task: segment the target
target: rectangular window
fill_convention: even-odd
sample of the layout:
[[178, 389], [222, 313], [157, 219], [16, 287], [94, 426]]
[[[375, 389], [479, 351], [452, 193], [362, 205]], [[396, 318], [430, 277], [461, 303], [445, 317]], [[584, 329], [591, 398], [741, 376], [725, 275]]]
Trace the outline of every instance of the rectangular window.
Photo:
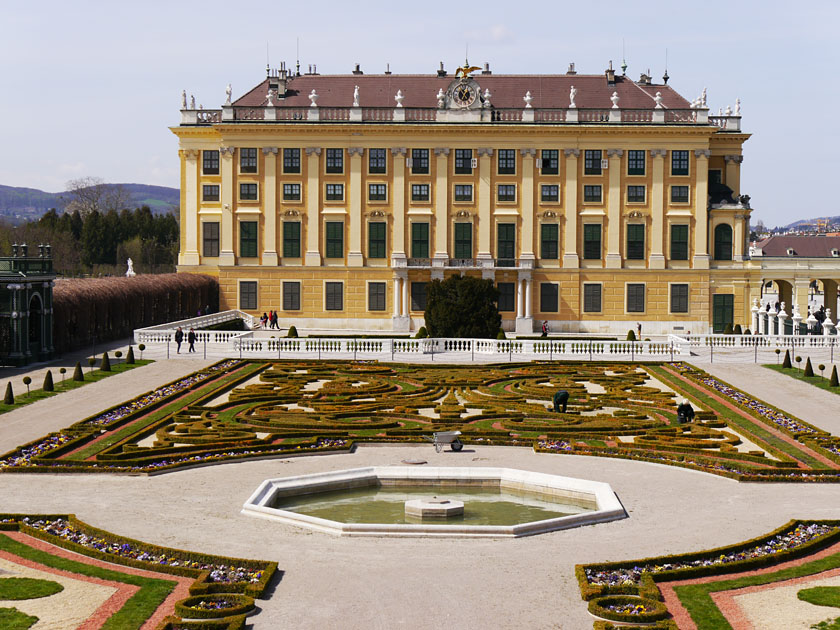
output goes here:
[[584, 224], [584, 259], [601, 259], [601, 224]]
[[219, 201], [220, 197], [220, 185], [202, 185], [202, 197], [203, 201]]
[[541, 185], [541, 202], [559, 202], [559, 185]]
[[283, 199], [286, 201], [301, 201], [301, 185], [298, 183], [283, 183]]
[[455, 223], [454, 228], [454, 258], [462, 260], [472, 258], [472, 223]]
[[498, 198], [497, 196], [499, 202], [516, 202], [516, 185], [499, 185], [498, 188]]
[[240, 156], [240, 173], [257, 173], [257, 148], [242, 148], [239, 150]]
[[553, 283], [540, 283], [540, 312], [558, 312], [558, 285]]
[[369, 184], [369, 201], [383, 201], [387, 200], [387, 189], [386, 184]]
[[202, 170], [204, 175], [219, 174], [219, 150], [204, 150], [202, 153]]
[[412, 161], [411, 168], [413, 174], [429, 174], [429, 149], [412, 149], [411, 156]]
[[430, 189], [429, 184], [412, 184], [411, 193], [411, 201], [428, 202], [430, 199]]
[[411, 224], [411, 257], [422, 259], [429, 258], [429, 223], [422, 223], [416, 222]]
[[584, 174], [589, 175], [602, 175], [601, 165], [602, 155], [602, 150], [585, 150]]
[[689, 225], [671, 225], [670, 254], [671, 260], [688, 260], [689, 254]]
[[368, 311], [386, 311], [386, 282], [370, 282], [368, 285]]
[[516, 250], [516, 225], [513, 223], [498, 223], [497, 228], [497, 266], [515, 266]]
[[471, 202], [473, 199], [473, 185], [455, 185], [454, 190], [454, 200], [457, 202]]
[[343, 149], [337, 148], [328, 148], [326, 151], [326, 173], [338, 174], [343, 173]]
[[589, 313], [598, 313], [602, 311], [602, 285], [598, 284], [584, 284], [583, 287], [584, 290], [583, 311]]
[[645, 226], [642, 224], [627, 224], [627, 259], [632, 260], [643, 260], [645, 256]]
[[541, 156], [542, 166], [541, 171], [543, 175], [555, 175], [559, 174], [559, 150], [541, 150]]
[[670, 295], [671, 313], [688, 313], [689, 288], [689, 284], [670, 284]]
[[601, 202], [602, 198], [602, 186], [598, 185], [584, 185], [584, 202]]
[[642, 185], [632, 185], [627, 187], [627, 203], [645, 203], [646, 191], [646, 187]]
[[326, 231], [326, 258], [344, 258], [343, 246], [344, 238], [344, 223], [341, 221], [329, 221], [325, 223]]
[[240, 256], [247, 258], [255, 258], [258, 254], [258, 222], [254, 221], [239, 221], [240, 235]]
[[300, 302], [301, 286], [300, 282], [295, 282], [285, 281], [282, 283], [283, 287], [282, 309], [286, 311], [300, 311]]
[[283, 173], [301, 173], [300, 148], [283, 148]]
[[344, 184], [326, 184], [326, 201], [344, 201]]
[[220, 226], [219, 222], [203, 222], [203, 255], [206, 257], [219, 257], [219, 252], [220, 241], [219, 230]]
[[498, 310], [501, 312], [515, 312], [515, 283], [511, 282], [500, 282], [496, 285], [499, 291]]
[[689, 175], [689, 151], [680, 150], [671, 152], [671, 175]]
[[427, 294], [427, 282], [411, 282], [410, 291], [410, 300], [411, 298], [410, 310], [415, 311], [425, 311]]
[[559, 239], [559, 225], [547, 223], [541, 225], [541, 259], [558, 259], [559, 255], [558, 249]]
[[330, 310], [339, 311], [343, 310], [343, 282], [325, 282], [325, 310]]
[[241, 183], [240, 186], [240, 200], [245, 201], [256, 201], [258, 198], [258, 184], [254, 183]]
[[645, 284], [626, 284], [627, 296], [627, 313], [643, 313], [645, 310]]
[[239, 286], [239, 308], [242, 310], [257, 310], [257, 281], [240, 281]]
[[498, 174], [502, 175], [505, 174], [516, 174], [516, 157], [515, 150], [511, 149], [500, 149], [498, 152]]
[[387, 158], [386, 149], [382, 148], [373, 148], [369, 150], [369, 162], [368, 171], [372, 174], [385, 174], [386, 170]]
[[369, 236], [368, 243], [368, 257], [379, 259], [386, 258], [386, 222], [369, 222], [368, 227]]
[[628, 150], [628, 175], [645, 175], [646, 161], [646, 155], [644, 150]]
[[283, 221], [283, 258], [300, 258], [301, 252], [300, 243], [301, 245], [301, 223], [296, 221]]
[[472, 149], [455, 149], [455, 174], [472, 174]]
[[671, 203], [689, 203], [689, 186], [671, 186]]

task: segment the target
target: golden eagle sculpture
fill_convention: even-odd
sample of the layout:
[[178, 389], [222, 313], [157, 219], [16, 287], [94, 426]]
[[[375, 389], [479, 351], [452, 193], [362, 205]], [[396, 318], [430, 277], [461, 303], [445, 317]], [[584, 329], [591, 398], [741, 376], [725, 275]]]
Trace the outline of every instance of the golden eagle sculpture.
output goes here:
[[464, 66], [458, 68], [455, 73], [456, 77], [466, 78], [473, 72], [481, 69], [480, 67], [470, 66], [467, 61]]

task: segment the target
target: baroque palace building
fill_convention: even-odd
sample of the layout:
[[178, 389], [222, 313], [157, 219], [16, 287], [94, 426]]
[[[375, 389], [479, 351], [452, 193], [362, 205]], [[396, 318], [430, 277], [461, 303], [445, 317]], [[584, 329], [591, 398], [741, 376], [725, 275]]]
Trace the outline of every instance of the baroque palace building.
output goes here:
[[552, 75], [501, 75], [466, 65], [451, 75], [442, 68], [432, 75], [363, 74], [325, 75], [268, 69], [266, 79], [234, 102], [228, 86], [226, 103], [218, 110], [198, 108], [184, 94], [178, 135], [181, 161], [181, 237], [178, 271], [214, 274], [220, 279], [221, 308], [238, 308], [254, 314], [276, 309], [282, 326], [406, 332], [421, 326], [429, 281], [459, 274], [492, 279], [498, 287], [504, 329], [531, 334], [546, 319], [552, 331], [624, 333], [641, 322], [644, 334], [721, 331], [728, 322], [751, 326], [753, 300], [760, 295], [764, 277], [749, 261], [749, 198], [739, 194], [743, 144], [750, 136], [741, 132], [740, 106], [710, 116], [704, 95], [690, 102], [665, 83], [657, 84], [644, 74], [637, 82], [611, 69], [599, 75], [577, 75], [572, 64], [567, 73]]

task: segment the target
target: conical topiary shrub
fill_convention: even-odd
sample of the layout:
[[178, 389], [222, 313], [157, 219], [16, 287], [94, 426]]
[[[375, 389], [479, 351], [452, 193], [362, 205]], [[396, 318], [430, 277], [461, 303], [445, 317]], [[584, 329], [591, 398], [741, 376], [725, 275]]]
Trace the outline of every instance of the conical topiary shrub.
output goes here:
[[135, 362], [135, 357], [133, 351], [133, 346], [129, 346], [128, 352], [126, 356], [126, 360], [125, 363], [128, 364], [134, 364]]
[[109, 356], [107, 352], [104, 352], [100, 368], [101, 371], [107, 371], [105, 372], [111, 371], [111, 368]]
[[54, 384], [52, 374], [50, 370], [47, 370], [42, 387], [43, 391], [48, 392], [54, 392]]
[[740, 324], [736, 324], [733, 330], [733, 334], [738, 335], [742, 335], [742, 329]]
[[293, 325], [288, 329], [287, 336], [287, 337], [292, 338], [296, 338], [298, 337], [298, 333], [295, 326]]
[[[13, 405], [15, 401], [14, 398], [11, 382], [8, 382], [4, 398], [4, 404], [9, 405]], [[836, 377], [836, 367], [835, 369], [835, 379]]]
[[723, 334], [725, 335], [729, 335], [733, 334], [733, 328], [731, 323], [727, 323], [725, 327], [724, 326]]
[[830, 379], [830, 384], [829, 382], [830, 387], [840, 387], [840, 380], [838, 380], [837, 366], [834, 364], [832, 371]]
[[419, 330], [417, 332], [415, 336], [416, 339], [420, 339], [428, 337], [428, 335], [427, 330], [425, 326], [421, 326]]
[[814, 376], [814, 372], [811, 364], [810, 357], [808, 357], [806, 363], [804, 374], [805, 377], [812, 377]]
[[786, 350], [784, 360], [782, 366], [784, 368], [792, 368], [792, 365], [789, 350]]
[[83, 371], [80, 362], [77, 362], [74, 371], [73, 375], [72, 380], [77, 381], [84, 381]]
[[636, 341], [636, 336], [635, 331], [631, 329], [631, 330], [628, 331], [626, 338], [626, 340], [631, 341]]
[[500, 329], [497, 334], [496, 340], [505, 340], [506, 338], [506, 336], [504, 330]]

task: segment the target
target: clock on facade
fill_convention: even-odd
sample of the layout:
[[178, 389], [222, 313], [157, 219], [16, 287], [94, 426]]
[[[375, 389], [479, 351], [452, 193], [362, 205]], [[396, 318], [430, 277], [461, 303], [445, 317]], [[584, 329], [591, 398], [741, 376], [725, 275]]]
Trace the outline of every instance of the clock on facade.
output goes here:
[[456, 85], [453, 91], [453, 99], [455, 103], [462, 107], [468, 107], [474, 102], [477, 96], [477, 92], [475, 88], [468, 83], [461, 83]]

